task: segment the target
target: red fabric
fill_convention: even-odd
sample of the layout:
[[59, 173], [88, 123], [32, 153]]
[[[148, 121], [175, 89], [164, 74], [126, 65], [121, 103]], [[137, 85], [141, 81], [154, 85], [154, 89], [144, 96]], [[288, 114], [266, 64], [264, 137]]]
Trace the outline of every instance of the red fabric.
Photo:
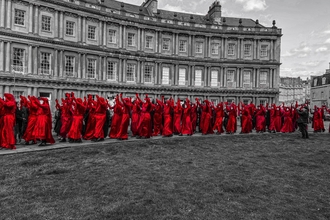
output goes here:
[[134, 104], [132, 108], [131, 126], [132, 135], [134, 136], [138, 135], [138, 127], [140, 115], [141, 108], [140, 107], [140, 102], [139, 100], [135, 100]]
[[42, 104], [41, 105], [38, 101], [37, 103], [39, 107], [37, 114], [38, 114], [37, 119], [37, 121], [34, 130], [32, 134], [37, 140], [44, 140], [47, 142], [52, 144], [56, 142], [55, 141], [53, 138], [52, 133], [52, 123], [50, 110], [49, 106], [48, 101], [44, 100], [44, 103]]
[[[70, 129], [68, 133], [68, 138], [75, 140], [78, 140], [82, 138], [82, 136], [83, 120], [84, 114], [86, 109], [82, 102], [83, 101], [79, 101], [75, 106], [75, 110], [72, 119], [72, 121]], [[80, 100], [82, 99], [78, 99]]]
[[250, 114], [250, 109], [246, 107], [242, 110], [242, 118], [241, 122], [242, 120], [241, 131], [243, 133], [248, 133], [252, 132], [252, 118]]
[[187, 98], [186, 102], [186, 106], [183, 110], [182, 125], [182, 129], [181, 134], [193, 135], [191, 134], [193, 134], [191, 118], [191, 108], [189, 100]]
[[162, 106], [159, 100], [155, 100], [157, 101], [157, 104], [155, 105], [153, 105], [154, 111], [153, 121], [154, 127], [153, 131], [152, 136], [157, 136], [161, 134], [162, 134], [163, 129], [162, 120]]
[[289, 133], [294, 131], [292, 120], [291, 110], [287, 110], [283, 113], [284, 121], [283, 125], [280, 131], [284, 133]]
[[164, 111], [164, 121], [163, 134], [161, 135], [165, 136], [169, 136], [173, 135], [173, 123], [171, 113], [173, 106], [172, 102], [171, 101], [167, 101], [166, 105], [163, 105]]
[[211, 117], [210, 108], [208, 100], [205, 100], [205, 105], [201, 105], [202, 110], [201, 127], [202, 134], [208, 134], [210, 133]]
[[181, 131], [181, 123], [182, 111], [182, 107], [180, 103], [180, 99], [178, 99], [178, 101], [174, 109], [174, 113], [173, 126], [173, 133], [176, 134], [180, 133]]
[[233, 105], [226, 107], [229, 114], [228, 115], [228, 120], [226, 128], [226, 132], [235, 133], [236, 131], [237, 122], [236, 121], [236, 110]]
[[32, 140], [36, 141], [35, 137], [33, 136], [33, 132], [35, 125], [37, 121], [37, 112], [39, 107], [38, 106], [36, 103], [37, 99], [34, 97], [30, 97], [30, 102], [28, 105], [28, 111], [29, 111], [27, 127], [24, 134], [22, 138], [27, 142], [32, 141]]
[[8, 93], [5, 93], [4, 95], [6, 99], [5, 101], [1, 99], [0, 100], [1, 104], [3, 107], [3, 115], [1, 121], [2, 126], [0, 126], [0, 146], [4, 148], [11, 149], [16, 149], [15, 144], [16, 141], [15, 138], [14, 130], [15, 122], [16, 104], [15, 99], [13, 95]]
[[317, 108], [315, 108], [313, 120], [314, 126], [314, 131], [320, 131], [324, 130], [324, 125], [322, 116], [321, 111]]
[[85, 133], [83, 137], [86, 140], [91, 140], [93, 137], [94, 130], [96, 121], [95, 118], [95, 114], [93, 110], [90, 110], [89, 113], [86, 126]]
[[280, 132], [282, 125], [281, 111], [278, 107], [275, 111], [274, 125], [275, 127], [276, 132]]
[[117, 138], [118, 138], [118, 136], [120, 128], [120, 123], [121, 125], [123, 115], [121, 105], [117, 102], [116, 102], [113, 111], [114, 109], [114, 114], [112, 118], [111, 125], [110, 134], [109, 132], [109, 137], [114, 139]]
[[265, 116], [266, 112], [264, 108], [262, 106], [260, 109], [256, 110], [256, 123], [255, 128], [257, 132], [265, 132], [266, 130], [266, 121]]
[[197, 117], [198, 119], [197, 114], [197, 105], [193, 104], [191, 109], [191, 113], [192, 129], [194, 133], [196, 131], [197, 123]]
[[139, 136], [141, 137], [150, 138], [152, 133], [151, 122], [151, 118], [150, 114], [151, 108], [151, 104], [149, 99], [148, 98], [144, 104], [143, 102], [142, 109], [139, 125], [138, 127], [139, 129]]
[[222, 133], [224, 132], [223, 128], [222, 124], [223, 126], [223, 116], [224, 118], [223, 104], [219, 104], [215, 109], [215, 118], [216, 116], [215, 121], [213, 128], [214, 131], [215, 129], [218, 133]]
[[106, 116], [107, 104], [104, 98], [102, 97], [97, 97], [97, 103], [95, 111], [95, 116], [94, 114], [95, 120], [95, 126], [93, 136], [94, 139], [104, 138], [104, 132], [103, 127], [105, 123], [106, 119]]
[[129, 113], [130, 113], [132, 105], [130, 99], [122, 99], [122, 96], [120, 96], [122, 101], [123, 107], [123, 113], [121, 122], [118, 134], [118, 138], [123, 139], [128, 139], [128, 129], [130, 117]]

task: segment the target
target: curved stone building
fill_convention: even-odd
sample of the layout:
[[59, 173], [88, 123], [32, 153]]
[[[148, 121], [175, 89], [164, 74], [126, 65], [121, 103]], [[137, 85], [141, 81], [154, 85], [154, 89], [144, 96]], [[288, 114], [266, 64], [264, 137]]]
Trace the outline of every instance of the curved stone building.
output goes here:
[[12, 92], [17, 97], [22, 94], [48, 97], [54, 106], [54, 100], [62, 98], [66, 92], [73, 92], [82, 97], [90, 94], [110, 97], [121, 92], [126, 96], [134, 96], [136, 92], [141, 95], [148, 94], [153, 98], [161, 96], [179, 98], [206, 98], [215, 102], [226, 101], [263, 103], [270, 102], [278, 102], [281, 32], [276, 26], [266, 27], [251, 19], [226, 17], [221, 16], [221, 4], [216, 0], [210, 7], [206, 15], [189, 14], [158, 9], [156, 0], [146, 0], [139, 6], [111, 0], [0, 0], [0, 97], [6, 92]]

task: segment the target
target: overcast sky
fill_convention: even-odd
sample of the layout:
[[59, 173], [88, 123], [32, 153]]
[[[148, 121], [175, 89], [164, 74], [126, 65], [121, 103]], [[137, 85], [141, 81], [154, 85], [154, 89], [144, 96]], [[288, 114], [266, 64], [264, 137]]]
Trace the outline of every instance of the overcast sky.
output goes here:
[[[222, 7], [222, 15], [228, 17], [240, 17], [245, 18], [258, 19], [261, 24], [268, 27], [272, 27], [272, 21], [276, 19], [276, 26], [282, 29], [281, 64], [281, 77], [290, 76], [300, 77], [304, 79], [313, 75], [319, 75], [324, 74], [326, 69], [329, 69], [330, 57], [330, 0], [219, 0]], [[200, 14], [206, 14], [210, 5], [215, 1], [213, 0], [158, 0], [158, 8], [166, 10], [177, 11]], [[141, 5], [144, 0], [119, 0], [132, 4]]]

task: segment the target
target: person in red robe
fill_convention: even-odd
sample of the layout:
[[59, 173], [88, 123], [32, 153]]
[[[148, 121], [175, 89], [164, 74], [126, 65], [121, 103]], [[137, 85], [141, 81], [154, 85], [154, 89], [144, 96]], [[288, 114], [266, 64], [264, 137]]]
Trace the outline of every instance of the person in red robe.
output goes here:
[[236, 119], [237, 115], [236, 107], [234, 103], [231, 103], [231, 105], [227, 105], [226, 108], [226, 110], [228, 114], [228, 120], [226, 128], [226, 133], [228, 134], [232, 134], [236, 132], [237, 123]]
[[252, 131], [252, 122], [251, 111], [249, 107], [250, 106], [245, 105], [241, 103], [242, 109], [239, 106], [239, 111], [241, 111], [242, 116], [241, 125], [241, 133], [251, 133]]
[[[65, 99], [62, 99], [61, 114], [61, 126], [59, 135], [63, 138], [59, 141], [62, 142], [66, 142], [66, 138], [71, 126], [72, 120], [72, 100], [70, 96], [70, 93], [65, 93], [66, 98]], [[73, 95], [75, 94], [71, 93], [72, 96], [75, 96]]]
[[138, 94], [136, 94], [136, 97], [134, 101], [133, 102], [132, 110], [131, 123], [131, 128], [132, 136], [134, 137], [138, 135], [138, 127], [139, 121], [141, 110], [141, 104], [142, 104], [141, 100], [137, 98], [138, 96]]
[[24, 134], [22, 138], [25, 140], [25, 145], [33, 144], [37, 144], [36, 139], [33, 135], [33, 133], [37, 120], [37, 113], [39, 108], [37, 104], [38, 101], [36, 97], [32, 96], [28, 96], [29, 102], [26, 103], [26, 105], [28, 109], [29, 114], [28, 118], [27, 127]]
[[73, 112], [73, 116], [71, 126], [68, 133], [69, 142], [72, 143], [81, 143], [82, 141], [82, 136], [83, 122], [84, 116], [86, 109], [86, 107], [83, 102], [81, 98], [77, 98], [73, 97], [72, 104], [73, 108], [74, 108]]
[[191, 103], [191, 113], [192, 129], [194, 134], [196, 131], [197, 123], [198, 115], [198, 111], [197, 113], [198, 108], [197, 104], [193, 103]]
[[119, 95], [118, 95], [115, 97], [114, 106], [110, 108], [113, 109], [114, 114], [113, 115], [111, 122], [111, 128], [109, 133], [109, 137], [112, 139], [116, 139], [120, 137], [118, 136], [120, 131], [120, 125], [122, 122], [123, 112], [123, 108], [122, 104], [119, 99]]
[[39, 140], [42, 142], [38, 145], [41, 146], [45, 146], [47, 142], [48, 143], [52, 144], [56, 143], [52, 135], [52, 120], [50, 108], [48, 100], [48, 98], [42, 97], [40, 97], [41, 104], [38, 100], [36, 103], [37, 104], [39, 108], [37, 112], [37, 120], [33, 133], [33, 137], [34, 135], [35, 139]]
[[162, 113], [163, 109], [162, 108], [162, 104], [160, 100], [156, 99], [156, 103], [152, 105], [153, 111], [154, 109], [153, 124], [154, 126], [152, 136], [156, 136], [161, 135], [163, 131], [162, 118]]
[[181, 130], [180, 135], [186, 135], [191, 136], [193, 133], [191, 118], [191, 108], [190, 101], [187, 97], [183, 108], [182, 126]]
[[130, 118], [130, 114], [132, 106], [132, 102], [130, 98], [123, 98], [121, 92], [120, 97], [122, 107], [123, 105], [122, 112], [122, 116], [121, 123], [119, 127], [118, 138], [120, 140], [127, 140], [128, 138], [128, 129]]
[[216, 130], [216, 134], [219, 134], [224, 133], [223, 126], [224, 109], [223, 109], [224, 107], [222, 101], [221, 103], [217, 103], [219, 104], [215, 107], [215, 122], [213, 128], [213, 130]]
[[266, 131], [266, 111], [265, 107], [261, 104], [257, 107], [255, 115], [255, 129], [257, 133], [262, 133]]
[[278, 107], [275, 106], [275, 114], [274, 122], [275, 130], [276, 132], [280, 132], [282, 127], [282, 108], [281, 110], [280, 106], [276, 106]]
[[173, 133], [177, 135], [178, 134], [180, 134], [181, 130], [182, 111], [182, 108], [180, 99], [178, 98], [176, 105], [174, 108], [174, 112], [173, 125]]
[[[170, 99], [167, 100], [165, 104], [162, 104], [163, 108], [164, 123], [163, 130], [163, 134], [162, 132], [163, 137], [169, 137], [173, 136], [173, 126], [172, 113], [174, 106], [174, 102], [171, 96]], [[164, 103], [164, 97], [162, 97], [162, 103]]]
[[92, 95], [89, 94], [87, 100], [87, 112], [88, 110], [87, 122], [85, 126], [86, 128], [82, 139], [89, 140], [93, 139], [93, 136], [96, 123], [95, 115], [95, 111], [97, 103], [98, 102], [94, 101]]
[[283, 113], [284, 121], [283, 125], [282, 127], [280, 131], [280, 132], [285, 133], [290, 133], [294, 131], [294, 129], [292, 121], [293, 117], [291, 108], [287, 107], [286, 106]]
[[314, 106], [313, 118], [313, 122], [314, 132], [320, 132], [324, 131], [324, 125], [322, 115], [321, 109], [316, 106]]
[[107, 103], [103, 97], [98, 97], [100, 96], [96, 95], [97, 100], [96, 102], [94, 118], [95, 116], [95, 125], [93, 134], [92, 141], [98, 142], [100, 141], [104, 141], [104, 134], [103, 127], [105, 123], [106, 119], [106, 115], [107, 107], [108, 107]]
[[16, 104], [15, 99], [13, 95], [9, 93], [5, 93], [4, 96], [5, 100], [4, 100], [0, 98], [0, 102], [2, 107], [3, 115], [1, 118], [0, 123], [1, 121], [0, 130], [0, 147], [7, 149], [16, 149], [15, 143], [16, 141], [14, 132], [15, 122]]
[[150, 114], [151, 108], [152, 108], [150, 99], [148, 96], [146, 93], [145, 102], [142, 104], [141, 115], [138, 127], [139, 129], [139, 134], [138, 138], [150, 138], [152, 133], [151, 122], [151, 118]]

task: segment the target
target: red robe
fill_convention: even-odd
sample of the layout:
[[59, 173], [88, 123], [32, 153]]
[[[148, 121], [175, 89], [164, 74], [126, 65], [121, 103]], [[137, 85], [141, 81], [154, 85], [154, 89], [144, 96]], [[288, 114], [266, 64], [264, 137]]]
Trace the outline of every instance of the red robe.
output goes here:
[[122, 108], [123, 108], [120, 102], [118, 101], [117, 100], [113, 108], [114, 114], [112, 118], [111, 124], [111, 128], [109, 133], [109, 137], [113, 139], [119, 138], [118, 137], [118, 136], [120, 129], [120, 125], [122, 121], [123, 111], [122, 113]]
[[154, 127], [153, 131], [152, 136], [156, 136], [161, 135], [163, 130], [162, 119], [162, 104], [157, 98], [156, 100], [157, 104], [155, 105], [153, 105], [154, 112], [153, 121]]
[[170, 100], [169, 100], [165, 103], [167, 104], [163, 104], [164, 114], [163, 112], [164, 119], [163, 136], [172, 136], [173, 134], [173, 122], [172, 118], [171, 113], [173, 109], [173, 102]]
[[224, 115], [223, 104], [221, 103], [222, 104], [218, 104], [218, 105], [215, 109], [215, 118], [216, 116], [215, 121], [213, 128], [213, 130], [216, 130], [218, 134], [219, 133], [223, 133], [224, 132], [222, 124], [223, 124], [223, 119]]
[[191, 109], [191, 114], [192, 128], [193, 132], [196, 132], [197, 122], [198, 115], [197, 114], [197, 106], [196, 104], [192, 104]]
[[86, 140], [91, 140], [93, 138], [94, 130], [96, 123], [95, 114], [96, 102], [95, 102], [91, 99], [89, 99], [88, 102], [88, 108], [89, 112], [88, 113], [88, 117], [86, 126], [85, 133], [83, 137]]
[[122, 118], [118, 134], [118, 138], [120, 139], [127, 140], [128, 138], [128, 129], [130, 117], [130, 113], [132, 105], [130, 99], [122, 99], [121, 95], [120, 97], [122, 101], [122, 107], [123, 105], [122, 114]]
[[15, 137], [14, 130], [15, 124], [16, 104], [15, 99], [13, 95], [8, 93], [5, 93], [4, 95], [6, 99], [5, 101], [1, 99], [0, 98], [0, 102], [3, 107], [2, 106], [3, 112], [3, 116], [1, 117], [0, 134], [0, 146], [4, 148], [11, 149], [16, 149], [15, 142], [16, 142]]
[[283, 126], [282, 127], [280, 131], [283, 133], [290, 133], [294, 131], [294, 129], [292, 121], [292, 114], [290, 109], [286, 110], [285, 110], [283, 114], [284, 120]]
[[236, 119], [237, 115], [236, 111], [235, 106], [231, 105], [232, 106], [228, 106], [226, 107], [228, 114], [228, 120], [226, 128], [226, 132], [231, 133], [235, 133], [236, 131], [237, 124]]
[[252, 132], [252, 118], [250, 114], [250, 109], [246, 106], [245, 106], [242, 111], [242, 117], [241, 124], [242, 122], [241, 128], [241, 132], [244, 133], [248, 133]]
[[83, 103], [79, 101], [80, 102], [75, 102], [75, 109], [73, 115], [72, 121], [70, 129], [68, 133], [68, 138], [72, 139], [73, 140], [81, 140], [82, 136], [83, 121], [85, 110], [86, 112], [86, 108]]
[[104, 98], [102, 97], [97, 97], [97, 105], [96, 105], [94, 117], [95, 117], [95, 126], [92, 139], [104, 139], [104, 132], [103, 127], [105, 123], [106, 119], [107, 104]]
[[48, 102], [45, 99], [43, 104], [40, 104], [38, 101], [37, 104], [39, 107], [37, 114], [37, 121], [33, 132], [33, 136], [38, 140], [44, 140], [47, 142], [52, 144], [56, 142], [55, 141], [52, 135], [52, 121], [50, 109]]
[[182, 107], [180, 103], [180, 99], [178, 99], [177, 103], [174, 109], [174, 113], [173, 126], [173, 133], [175, 134], [179, 134], [181, 131], [181, 125], [182, 111]]
[[30, 99], [30, 103], [28, 105], [28, 109], [29, 113], [28, 118], [27, 127], [24, 134], [22, 138], [27, 142], [32, 141], [36, 142], [36, 140], [34, 136], [33, 135], [34, 128], [37, 121], [37, 112], [39, 107], [38, 106], [36, 103], [38, 101], [35, 96], [34, 98], [33, 96], [28, 99]]
[[139, 136], [142, 137], [146, 138], [150, 138], [152, 133], [151, 122], [151, 115], [150, 117], [151, 106], [150, 99], [148, 98], [146, 98], [146, 102], [142, 104], [141, 116], [140, 119], [138, 127], [139, 129]]
[[256, 132], [265, 132], [266, 130], [266, 118], [265, 120], [266, 111], [264, 107], [262, 105], [261, 108], [256, 110], [256, 122], [255, 126]]
[[189, 100], [187, 98], [186, 102], [186, 106], [187, 107], [183, 108], [182, 127], [181, 134], [193, 135], [191, 134], [193, 134], [191, 118], [191, 108]]
[[138, 135], [138, 126], [140, 115], [141, 109], [140, 104], [141, 106], [141, 102], [137, 99], [138, 100], [135, 100], [132, 108], [131, 125], [132, 136], [134, 136]]
[[66, 138], [71, 126], [72, 120], [72, 111], [71, 113], [72, 108], [71, 104], [71, 100], [67, 99], [68, 100], [63, 100], [62, 106], [61, 109], [61, 126], [59, 134], [61, 137]]

